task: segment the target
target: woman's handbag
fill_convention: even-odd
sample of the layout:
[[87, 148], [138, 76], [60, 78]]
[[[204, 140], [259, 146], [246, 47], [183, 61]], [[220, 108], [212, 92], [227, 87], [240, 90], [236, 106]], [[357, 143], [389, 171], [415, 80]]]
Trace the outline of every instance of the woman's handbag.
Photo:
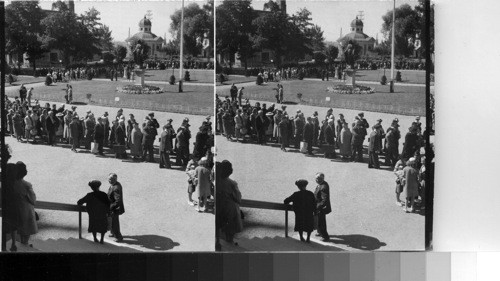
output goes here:
[[308, 143], [306, 142], [300, 142], [300, 152], [303, 153], [307, 153], [308, 145]]

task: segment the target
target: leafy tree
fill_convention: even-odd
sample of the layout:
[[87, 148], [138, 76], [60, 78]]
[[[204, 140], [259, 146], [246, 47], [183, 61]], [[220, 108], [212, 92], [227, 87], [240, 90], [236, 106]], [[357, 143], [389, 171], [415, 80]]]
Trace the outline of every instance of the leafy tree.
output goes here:
[[391, 46], [387, 43], [389, 42], [385, 41], [381, 43], [374, 47], [373, 51], [379, 55], [380, 56], [389, 56], [391, 53]]
[[126, 47], [121, 45], [117, 45], [115, 46], [114, 47], [113, 54], [119, 63], [121, 63], [126, 57], [128, 52]]
[[[412, 53], [412, 46], [408, 45], [408, 40], [415, 37], [416, 34], [419, 33], [420, 25], [421, 21], [418, 12], [411, 7], [411, 6], [407, 4], [403, 4], [395, 9], [395, 51], [396, 55], [400, 55], [407, 56]], [[383, 19], [382, 32], [388, 43], [390, 45], [392, 41], [391, 29], [392, 27], [392, 10], [386, 13], [382, 18]]]
[[77, 18], [88, 30], [92, 36], [93, 40], [92, 44], [94, 48], [94, 53], [99, 53], [102, 51], [111, 51], [113, 48], [113, 39], [109, 27], [99, 22], [101, 20], [99, 11], [93, 7], [90, 8]]
[[[187, 53], [193, 56], [196, 56], [201, 53], [201, 38], [204, 38], [205, 32], [213, 45], [213, 18], [212, 14], [213, 4], [213, 0], [208, 3], [201, 8], [197, 3], [192, 3], [184, 8], [184, 47]], [[180, 33], [181, 11], [180, 9], [174, 12], [171, 16], [171, 20], [170, 31], [175, 39], [179, 39]]]
[[300, 25], [296, 25], [289, 17], [278, 9], [276, 9], [275, 3], [273, 4], [268, 2], [271, 12], [263, 14], [252, 21], [256, 29], [255, 35], [251, 37], [255, 49], [269, 49], [273, 51], [274, 55], [274, 64], [279, 67], [281, 64], [282, 57], [288, 60], [297, 60], [303, 58], [305, 54], [312, 54], [311, 41], [300, 28]]
[[311, 48], [315, 51], [323, 51], [325, 48], [325, 38], [324, 40], [323, 33], [324, 33], [321, 29], [321, 27], [317, 25], [313, 25], [305, 31], [305, 35], [311, 42]]
[[229, 53], [231, 60], [236, 52], [238, 54], [240, 59], [244, 64], [245, 69], [247, 69], [247, 62], [248, 58], [252, 57], [255, 50], [252, 46], [252, 43], [250, 37], [254, 32], [254, 28], [252, 24], [253, 19], [257, 16], [251, 5], [251, 0], [234, 1], [230, 0], [225, 0], [222, 4], [217, 7], [216, 15], [217, 45], [217, 51], [220, 53]]
[[44, 33], [42, 37], [43, 46], [48, 49], [56, 49], [61, 51], [64, 65], [68, 65], [71, 57], [76, 60], [91, 58], [95, 52], [94, 39], [87, 27], [77, 20], [76, 15], [69, 11], [63, 11], [56, 13], [51, 13], [40, 22], [44, 28]]
[[[427, 52], [426, 47], [426, 41], [430, 39], [430, 52], [434, 54], [434, 4], [432, 1], [430, 4], [430, 14], [426, 15], [425, 8], [425, 4], [430, 0], [419, 0], [419, 4], [415, 6], [415, 10], [419, 17], [419, 27], [421, 31], [420, 36], [422, 53], [424, 54]], [[425, 17], [430, 16], [430, 25], [428, 30], [425, 23]]]
[[333, 63], [338, 56], [339, 52], [339, 50], [336, 46], [332, 45], [329, 45], [329, 46], [325, 48], [325, 55], [326, 57], [329, 61], [329, 63]]
[[40, 23], [43, 16], [43, 12], [39, 6], [37, 1], [12, 1], [6, 8], [5, 13], [6, 29], [5, 27], [6, 39], [6, 52], [12, 55], [15, 54], [18, 56], [18, 68], [22, 60], [23, 54], [27, 54], [27, 58], [32, 64], [34, 69], [36, 69], [36, 60], [43, 57], [44, 51], [41, 41], [39, 39], [42, 29]]
[[179, 42], [175, 40], [169, 40], [166, 45], [162, 46], [162, 47], [161, 51], [165, 53], [171, 57], [179, 54]]

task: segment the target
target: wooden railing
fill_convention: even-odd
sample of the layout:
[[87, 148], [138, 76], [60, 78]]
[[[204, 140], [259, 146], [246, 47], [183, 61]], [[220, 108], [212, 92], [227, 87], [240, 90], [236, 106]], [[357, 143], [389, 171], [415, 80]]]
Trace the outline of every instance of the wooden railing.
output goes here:
[[279, 203], [268, 202], [262, 201], [250, 200], [246, 199], [242, 199], [241, 202], [240, 207], [251, 208], [261, 209], [274, 210], [278, 210], [285, 211], [285, 237], [288, 237], [288, 211], [292, 211], [293, 207], [290, 205]]
[[75, 205], [71, 204], [59, 203], [43, 201], [36, 201], [35, 208], [37, 209], [50, 210], [63, 211], [78, 212], [79, 218], [79, 239], [82, 239], [82, 212], [86, 212], [86, 207], [84, 206]]

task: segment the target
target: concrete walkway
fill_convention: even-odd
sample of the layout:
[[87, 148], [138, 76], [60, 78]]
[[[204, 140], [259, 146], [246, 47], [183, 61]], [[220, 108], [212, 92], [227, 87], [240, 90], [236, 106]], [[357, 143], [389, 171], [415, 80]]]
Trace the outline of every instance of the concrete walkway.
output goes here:
[[[172, 169], [159, 169], [159, 161], [156, 157], [156, 163], [147, 163], [116, 159], [110, 152], [105, 150], [106, 157], [97, 157], [85, 150], [81, 150], [77, 153], [72, 152], [69, 145], [58, 144], [54, 147], [38, 144], [19, 143], [13, 137], [7, 136], [5, 142], [11, 146], [13, 156], [10, 162], [22, 161], [27, 165], [28, 173], [26, 180], [32, 183], [38, 200], [73, 204], [87, 193], [91, 191], [87, 184], [90, 180], [97, 179], [102, 182], [101, 191], [107, 192], [108, 186], [107, 179], [108, 173], [114, 172], [118, 174], [118, 180], [123, 185], [124, 199], [126, 213], [120, 218], [121, 228], [126, 241], [137, 250], [148, 251], [214, 251], [215, 215], [208, 213], [197, 213], [192, 206], [187, 205], [187, 175], [175, 165]], [[32, 237], [39, 240], [78, 238], [78, 213], [40, 210], [39, 233]], [[185, 117], [190, 119], [192, 138], [190, 142], [192, 151], [195, 135], [205, 116], [179, 114], [163, 112], [154, 112], [159, 124], [164, 125], [167, 119], [172, 118], [174, 129], [178, 128]], [[81, 117], [89, 109], [99, 117], [107, 110], [112, 119], [116, 114], [117, 108], [84, 105], [77, 107], [76, 111]], [[149, 111], [132, 109], [124, 109], [124, 115], [134, 114], [138, 123], [142, 121]], [[85, 233], [88, 224], [87, 215], [83, 214], [83, 230]], [[158, 138], [154, 143], [158, 145]]]

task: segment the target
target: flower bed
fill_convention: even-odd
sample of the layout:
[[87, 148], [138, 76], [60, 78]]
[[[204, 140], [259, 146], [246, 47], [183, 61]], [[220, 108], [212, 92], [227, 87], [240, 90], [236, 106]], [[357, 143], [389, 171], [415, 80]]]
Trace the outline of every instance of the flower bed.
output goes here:
[[150, 85], [146, 85], [143, 87], [139, 85], [128, 85], [121, 87], [117, 87], [117, 92], [125, 93], [130, 94], [159, 94], [165, 92], [159, 87]]
[[337, 85], [332, 87], [328, 87], [327, 90], [328, 92], [332, 92], [336, 94], [372, 94], [375, 92], [373, 88], [365, 86], [359, 85], [355, 85], [354, 87], [351, 85]]

